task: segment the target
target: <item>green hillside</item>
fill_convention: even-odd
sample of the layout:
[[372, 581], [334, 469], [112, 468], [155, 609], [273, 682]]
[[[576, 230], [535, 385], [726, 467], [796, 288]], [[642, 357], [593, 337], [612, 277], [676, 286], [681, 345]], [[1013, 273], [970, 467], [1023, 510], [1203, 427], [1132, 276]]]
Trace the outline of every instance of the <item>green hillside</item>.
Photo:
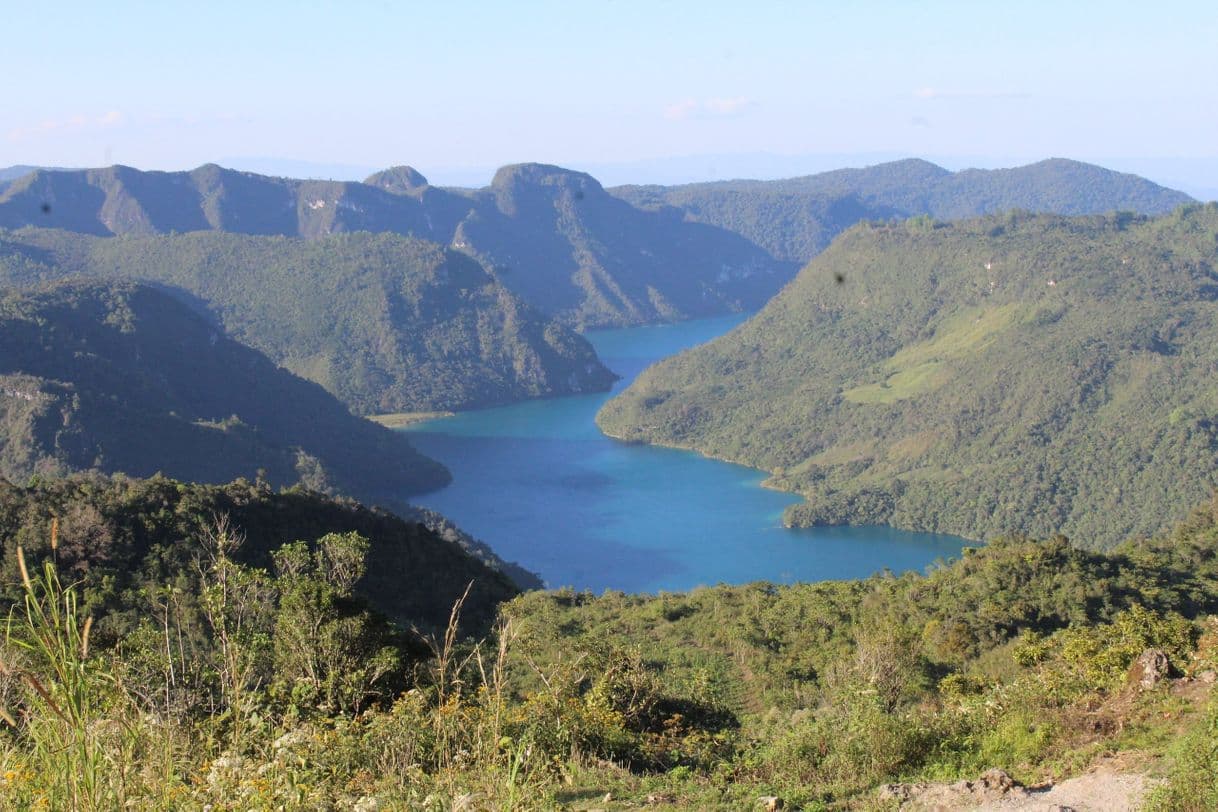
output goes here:
[[808, 500], [787, 513], [792, 524], [884, 524], [985, 538], [1014, 532], [1045, 536], [1061, 531], [1085, 547], [1106, 548], [1134, 534], [1149, 535], [1178, 520], [1218, 482], [1218, 392], [1212, 377], [1218, 365], [1218, 206], [1191, 206], [1156, 220], [1127, 215], [1070, 218], [1016, 214], [951, 224], [921, 218], [898, 224], [857, 226], [841, 237], [758, 315], [723, 338], [651, 367], [597, 416], [602, 429], [621, 438], [685, 447], [767, 469], [773, 485], [802, 493]]
[[25, 285], [68, 275], [139, 279], [172, 287], [199, 308], [214, 313], [227, 332], [302, 377], [317, 382], [361, 414], [475, 408], [528, 398], [608, 389], [614, 378], [582, 337], [548, 319], [510, 293], [473, 259], [429, 242], [390, 234], [357, 233], [314, 240], [208, 232], [146, 237], [100, 238], [60, 231], [28, 229], [0, 234], [0, 284]]
[[400, 498], [447, 484], [448, 472], [439, 464], [417, 453], [403, 436], [355, 416], [319, 386], [291, 375], [257, 352], [228, 339], [219, 328], [167, 293], [132, 283], [75, 282], [33, 291], [0, 293], [0, 476], [13, 481], [86, 469], [146, 476], [159, 472], [187, 481], [224, 482], [240, 476], [253, 478], [260, 469], [269, 482], [286, 485], [301, 481], [314, 488], [329, 488], [367, 498]]
[[217, 485], [186, 483], [162, 477], [141, 479], [84, 474], [61, 478], [40, 477], [24, 487], [0, 480], [0, 538], [4, 539], [1, 565], [7, 590], [21, 582], [14, 553], [19, 544], [33, 557], [47, 551], [50, 518], [59, 517], [57, 561], [62, 571], [80, 579], [89, 612], [98, 615], [99, 643], [112, 644], [140, 624], [139, 603], [149, 597], [140, 590], [194, 577], [192, 560], [205, 552], [199, 545], [221, 517], [244, 539], [234, 558], [251, 567], [269, 568], [273, 550], [296, 539], [312, 540], [328, 533], [357, 532], [369, 540], [367, 567], [355, 590], [396, 622], [433, 631], [446, 625], [451, 605], [473, 581], [465, 618], [471, 633], [487, 630], [499, 603], [518, 593], [512, 582], [488, 562], [481, 561], [425, 526], [379, 509], [301, 489], [275, 492], [265, 484], [243, 480]]
[[645, 208], [676, 206], [692, 221], [717, 225], [745, 236], [781, 260], [805, 263], [826, 247], [835, 236], [861, 220], [926, 215], [941, 219], [960, 219], [1014, 209], [1072, 215], [1127, 211], [1159, 215], [1191, 200], [1187, 195], [1155, 184], [1143, 178], [1071, 160], [1051, 159], [1018, 168], [990, 170], [971, 169], [953, 173], [924, 160], [910, 159], [858, 169], [843, 169], [803, 177], [771, 181], [742, 180], [672, 186], [628, 186], [611, 189], [611, 193]]

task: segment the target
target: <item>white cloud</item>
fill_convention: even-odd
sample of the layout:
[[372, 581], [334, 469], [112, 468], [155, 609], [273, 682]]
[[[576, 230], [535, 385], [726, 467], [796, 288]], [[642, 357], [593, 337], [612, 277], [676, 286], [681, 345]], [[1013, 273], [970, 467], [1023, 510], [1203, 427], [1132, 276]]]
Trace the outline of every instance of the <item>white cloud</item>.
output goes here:
[[716, 115], [726, 116], [735, 115], [748, 109], [755, 104], [752, 100], [744, 97], [736, 97], [732, 98], [714, 98], [704, 101], [704, 109]]
[[987, 90], [961, 91], [930, 87], [921, 87], [913, 90], [912, 94], [915, 98], [928, 100], [939, 99], [1025, 99], [1031, 97], [1027, 92]]
[[669, 105], [664, 112], [665, 119], [676, 120], [736, 117], [757, 105], [756, 101], [746, 97], [715, 97], [702, 99], [688, 98]]
[[76, 114], [59, 119], [46, 119], [36, 124], [13, 128], [7, 132], [8, 141], [18, 142], [60, 133], [78, 132], [83, 130], [111, 128], [125, 123], [126, 117], [121, 111], [111, 110], [99, 115]]
[[673, 120], [682, 120], [690, 117], [699, 108], [699, 102], [693, 99], [687, 99], [672, 104], [667, 107], [664, 112], [664, 117]]

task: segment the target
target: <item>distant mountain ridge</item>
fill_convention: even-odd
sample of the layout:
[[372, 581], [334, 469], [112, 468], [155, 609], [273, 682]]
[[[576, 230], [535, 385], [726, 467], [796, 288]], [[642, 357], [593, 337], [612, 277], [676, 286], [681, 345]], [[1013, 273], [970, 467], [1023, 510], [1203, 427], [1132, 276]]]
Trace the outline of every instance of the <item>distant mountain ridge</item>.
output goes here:
[[826, 247], [837, 234], [862, 220], [904, 218], [925, 214], [938, 219], [961, 219], [1013, 209], [1069, 215], [1094, 214], [1123, 210], [1159, 215], [1194, 200], [1187, 195], [1158, 185], [1141, 177], [1067, 159], [1053, 158], [1021, 167], [989, 170], [971, 169], [954, 172], [917, 158], [774, 181], [732, 180], [672, 186], [643, 185], [614, 187], [609, 192], [640, 207], [658, 209], [673, 205], [689, 220], [717, 225], [743, 235], [782, 260], [805, 263]]
[[398, 498], [446, 485], [450, 477], [444, 467], [414, 450], [405, 437], [354, 415], [319, 386], [291, 375], [257, 352], [230, 340], [216, 327], [174, 297], [143, 284], [78, 281], [27, 291], [0, 293], [0, 477], [22, 482], [33, 474], [62, 474], [83, 469], [145, 477], [160, 472], [184, 480], [218, 483], [263, 472], [269, 482], [285, 486], [301, 481], [314, 488], [335, 490], [365, 499]]
[[757, 309], [836, 236], [857, 222], [923, 216], [956, 219], [1014, 209], [1067, 215], [1127, 210], [1148, 214], [1163, 213], [1192, 199], [1142, 178], [1062, 158], [1010, 169], [949, 171], [924, 160], [910, 159], [857, 169], [845, 169], [776, 181], [735, 180], [677, 186], [622, 186], [607, 191], [592, 175], [534, 162], [501, 167], [488, 187], [476, 190], [435, 187], [412, 166], [396, 166], [374, 173], [362, 182], [305, 180], [271, 177], [206, 165], [188, 172], [143, 172], [128, 167], [30, 172], [0, 191], [0, 228], [45, 227], [103, 236], [143, 236], [202, 231], [314, 239], [359, 231], [398, 233], [432, 241], [477, 258], [501, 283], [547, 314], [577, 328], [637, 325]]
[[219, 230], [248, 234], [318, 237], [338, 231], [394, 231], [432, 237], [417, 202], [357, 183], [267, 177], [208, 164], [187, 172], [143, 171], [120, 165], [96, 169], [72, 170], [36, 170], [12, 182], [0, 196], [0, 226], [14, 228], [29, 225], [62, 229], [101, 236], [144, 235], [205, 230]]
[[142, 236], [210, 230], [253, 235], [281, 235], [313, 239], [354, 231], [391, 232], [434, 241], [479, 258], [511, 289], [562, 322], [579, 327], [631, 325], [722, 313], [761, 306], [795, 271], [731, 232], [660, 213], [641, 211], [611, 196], [589, 175], [540, 164], [524, 164], [501, 168], [490, 186], [478, 191], [438, 189], [411, 167], [396, 167], [376, 173], [362, 183], [274, 178], [207, 165], [188, 172], [143, 172], [124, 166], [74, 171], [33, 171], [0, 190], [0, 228], [53, 228], [99, 236]]
[[0, 195], [13, 182], [30, 174], [36, 171], [53, 171], [59, 168], [46, 167], [27, 165], [14, 165], [0, 168]]

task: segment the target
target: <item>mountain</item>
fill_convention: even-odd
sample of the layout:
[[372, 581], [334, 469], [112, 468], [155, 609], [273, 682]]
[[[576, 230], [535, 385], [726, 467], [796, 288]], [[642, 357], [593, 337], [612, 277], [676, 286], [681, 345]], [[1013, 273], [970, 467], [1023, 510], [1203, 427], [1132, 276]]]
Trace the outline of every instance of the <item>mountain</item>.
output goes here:
[[0, 169], [0, 183], [5, 182], [10, 182], [42, 168], [28, 165], [15, 165], [1, 168]]
[[0, 168], [0, 193], [15, 180], [39, 169], [39, 167], [24, 165], [15, 165], [12, 166]]
[[679, 319], [758, 307], [794, 274], [795, 267], [775, 260], [737, 235], [714, 226], [685, 222], [677, 212], [643, 212], [609, 195], [590, 175], [539, 164], [523, 164], [501, 168], [488, 188], [474, 191], [433, 187], [414, 168], [397, 167], [373, 174], [363, 183], [274, 178], [207, 165], [189, 172], [145, 172], [122, 166], [87, 170], [31, 172], [0, 191], [0, 228], [43, 227], [102, 236], [139, 236], [200, 231], [317, 238], [358, 231], [398, 233], [446, 244], [485, 261], [504, 285], [547, 313], [574, 327], [615, 326]]
[[445, 485], [450, 477], [441, 465], [417, 453], [403, 436], [354, 415], [318, 385], [297, 378], [257, 352], [234, 342], [192, 309], [161, 290], [132, 283], [73, 282], [33, 291], [7, 291], [0, 295], [0, 476], [20, 482], [35, 474], [57, 474], [88, 469], [146, 477], [158, 472], [189, 481], [223, 482], [262, 471], [268, 482], [286, 485], [301, 481], [313, 488], [331, 488], [364, 498], [399, 498]]
[[452, 243], [484, 260], [503, 282], [531, 302], [568, 323], [584, 327], [640, 324], [711, 315], [759, 307], [788, 280], [793, 269], [775, 262], [761, 250], [724, 229], [684, 221], [670, 212], [645, 212], [609, 195], [591, 175], [538, 164], [522, 164], [499, 169], [490, 187], [475, 194], [476, 208], [458, 225]]
[[35, 171], [12, 182], [0, 196], [0, 227], [34, 225], [98, 235], [143, 235], [204, 230], [222, 230], [236, 233], [316, 237], [331, 233], [357, 230], [392, 231], [430, 236], [421, 207], [411, 199], [384, 193], [360, 183], [278, 178], [231, 170], [208, 164], [188, 172], [143, 171], [120, 165], [98, 169]]
[[[0, 195], [15, 181], [31, 173], [38, 171], [57, 171], [58, 168], [34, 166], [28, 165], [14, 165], [0, 168]], [[58, 171], [75, 171], [73, 170], [62, 169]]]
[[684, 447], [770, 470], [772, 485], [802, 493], [808, 500], [787, 513], [791, 524], [882, 524], [982, 538], [1010, 532], [1046, 537], [1060, 531], [1086, 547], [1107, 548], [1132, 535], [1149, 535], [1180, 519], [1218, 483], [1218, 390], [1212, 385], [1218, 365], [1218, 205], [1189, 206], [1155, 220], [1130, 214], [1070, 218], [1016, 213], [948, 224], [920, 217], [903, 223], [859, 225], [842, 235], [762, 311], [729, 335], [651, 367], [597, 416], [602, 429], [620, 438]]
[[1192, 200], [1189, 196], [1138, 177], [1067, 159], [1051, 159], [1018, 168], [989, 170], [971, 169], [954, 173], [921, 159], [907, 159], [859, 169], [844, 169], [796, 178], [771, 181], [738, 180], [673, 186], [626, 186], [609, 189], [610, 193], [648, 210], [675, 205], [690, 221], [714, 224], [745, 236], [781, 260], [804, 263], [823, 250], [836, 235], [859, 221], [928, 215], [940, 219], [961, 219], [1016, 209], [1038, 212], [1077, 215], [1127, 210], [1145, 214], [1163, 214]]
[[341, 234], [315, 240], [208, 232], [138, 237], [102, 238], [62, 231], [26, 229], [0, 235], [0, 284], [26, 285], [70, 275], [140, 279], [169, 286], [200, 309], [215, 312], [226, 331], [298, 375], [319, 383], [360, 414], [483, 407], [532, 397], [606, 390], [614, 379], [584, 338], [548, 319], [513, 295], [474, 259], [426, 241], [392, 234]]

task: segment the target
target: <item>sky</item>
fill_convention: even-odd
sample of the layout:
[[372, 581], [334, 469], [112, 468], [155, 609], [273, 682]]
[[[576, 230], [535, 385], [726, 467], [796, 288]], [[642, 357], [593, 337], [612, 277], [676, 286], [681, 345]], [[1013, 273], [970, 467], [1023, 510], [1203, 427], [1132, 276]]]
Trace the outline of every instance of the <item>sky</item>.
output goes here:
[[1085, 160], [1202, 190], [1218, 188], [1218, 5], [1211, 2], [1037, 2], [862, 2], [568, 0], [564, 2], [277, 2], [23, 2], [0, 0], [5, 32], [0, 64], [6, 79], [0, 111], [0, 164], [66, 166], [130, 165], [146, 169], [185, 169], [208, 162], [294, 174], [353, 176], [389, 165], [412, 164], [436, 183], [482, 184], [499, 164], [534, 160], [592, 171], [608, 182], [669, 182], [738, 176], [779, 177], [906, 156], [926, 157], [951, 168], [1016, 165], [1054, 156]]

